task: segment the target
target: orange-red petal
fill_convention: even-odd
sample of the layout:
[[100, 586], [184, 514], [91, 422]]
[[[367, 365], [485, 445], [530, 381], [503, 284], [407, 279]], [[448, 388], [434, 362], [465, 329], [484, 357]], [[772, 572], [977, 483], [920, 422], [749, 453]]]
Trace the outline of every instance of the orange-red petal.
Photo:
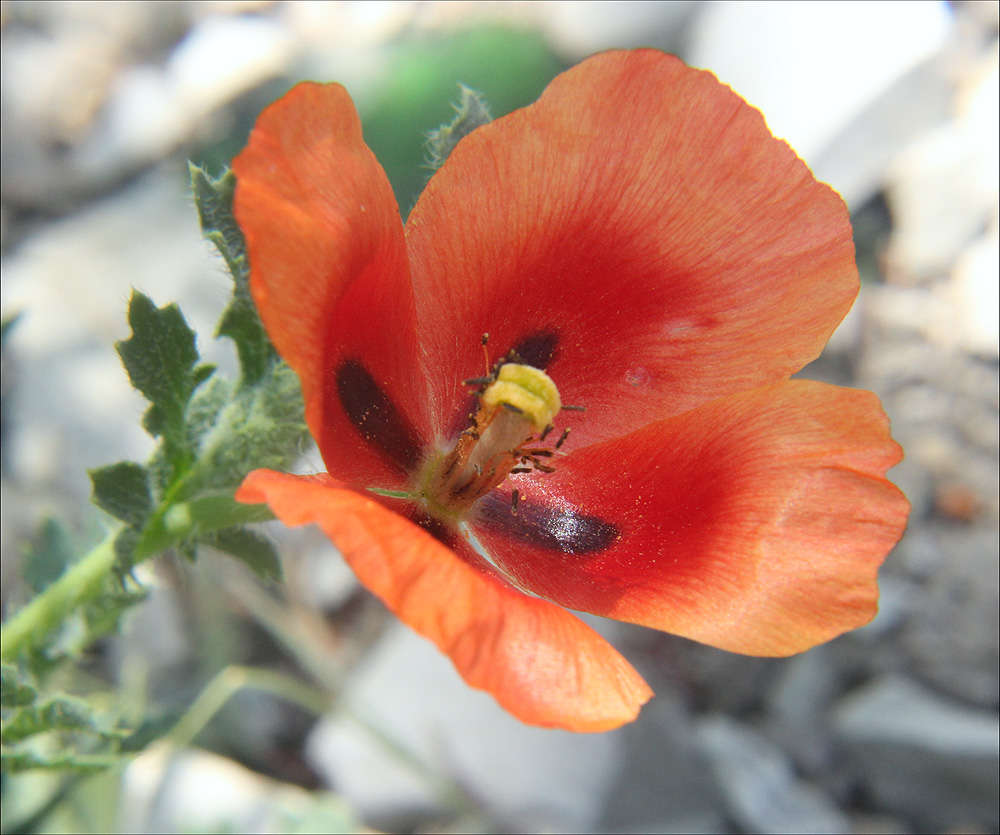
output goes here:
[[414, 304], [401, 221], [393, 193], [380, 165], [363, 142], [360, 121], [348, 94], [340, 85], [302, 83], [263, 111], [245, 149], [232, 163], [238, 180], [233, 208], [248, 245], [251, 290], [272, 343], [301, 378], [308, 422], [330, 472], [352, 484], [403, 484], [427, 436], [423, 375], [419, 372]]
[[537, 103], [480, 128], [462, 140], [421, 196], [407, 223], [406, 232], [436, 426], [450, 426], [462, 393], [461, 380], [484, 373], [479, 337], [488, 331], [493, 359], [522, 344], [531, 356], [551, 357], [548, 368], [566, 403], [586, 405], [586, 417], [568, 416], [578, 443], [615, 437], [718, 397], [784, 379], [816, 356], [855, 298], [858, 285], [848, 213], [838, 194], [816, 180], [788, 146], [771, 135], [761, 114], [711, 75], [655, 50], [611, 51], [590, 58], [553, 80]]
[[466, 561], [422, 529], [365, 496], [339, 487], [326, 476], [304, 477], [259, 470], [250, 474], [236, 495], [241, 502], [267, 502], [279, 519], [292, 526], [315, 522], [336, 545], [361, 581], [410, 627], [431, 640], [451, 658], [461, 675], [472, 686], [490, 692], [504, 708], [526, 723], [578, 731], [602, 731], [632, 721], [652, 692], [638, 674], [603, 638], [571, 614], [546, 601], [524, 595], [475, 565], [471, 552]]
[[[489, 496], [473, 529], [496, 561], [523, 586], [565, 606], [661, 629], [735, 652], [758, 655], [784, 655], [801, 651], [869, 621], [877, 610], [877, 568], [905, 527], [909, 504], [883, 474], [902, 457], [874, 394], [798, 379], [720, 399], [691, 412], [645, 427], [623, 438], [578, 450], [559, 464], [555, 474], [522, 479], [516, 484], [523, 497], [515, 520], [504, 501]], [[562, 550], [544, 546], [562, 539]]]

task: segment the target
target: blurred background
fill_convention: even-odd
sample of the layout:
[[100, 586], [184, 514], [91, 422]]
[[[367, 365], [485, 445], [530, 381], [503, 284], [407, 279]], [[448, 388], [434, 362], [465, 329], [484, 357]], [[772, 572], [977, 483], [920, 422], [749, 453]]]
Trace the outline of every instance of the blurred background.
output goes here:
[[[318, 716], [260, 689], [241, 687], [182, 750], [162, 743], [100, 775], [82, 780], [35, 772], [4, 782], [3, 825], [29, 820], [35, 831], [220, 832], [674, 832], [987, 833], [998, 829], [998, 33], [998, 3], [268, 2], [4, 2], [0, 6], [2, 309], [5, 324], [2, 387], [2, 577], [5, 608], [27, 600], [38, 541], [56, 530], [83, 554], [108, 524], [89, 500], [87, 469], [126, 458], [144, 461], [153, 447], [138, 423], [145, 403], [130, 387], [112, 345], [129, 334], [124, 314], [131, 286], [184, 309], [206, 358], [235, 369], [231, 346], [211, 338], [231, 285], [222, 262], [201, 238], [187, 175], [188, 158], [218, 173], [241, 147], [258, 112], [300, 79], [341, 81], [359, 105], [368, 141], [389, 174], [405, 216], [425, 182], [423, 134], [451, 117], [459, 81], [484, 93], [495, 117], [533, 101], [553, 76], [593, 52], [614, 47], [655, 46], [711, 70], [745, 97], [851, 207], [863, 285], [860, 297], [823, 356], [802, 375], [876, 391], [908, 456], [891, 474], [914, 505], [908, 533], [883, 567], [881, 613], [871, 625], [792, 659], [748, 659], [647, 630], [593, 620], [638, 668], [658, 693], [636, 723], [612, 733], [584, 736], [522, 726], [460, 680], [445, 657], [397, 623], [356, 581], [317, 532], [278, 530], [287, 582], [266, 588], [233, 560], [209, 553], [193, 565], [169, 555], [140, 570], [152, 594], [127, 619], [123, 634], [94, 646], [64, 688], [103, 695], [122, 714], [180, 716], [218, 672], [236, 663], [306, 681], [330, 694], [336, 708]], [[313, 452], [304, 467], [322, 469]]]

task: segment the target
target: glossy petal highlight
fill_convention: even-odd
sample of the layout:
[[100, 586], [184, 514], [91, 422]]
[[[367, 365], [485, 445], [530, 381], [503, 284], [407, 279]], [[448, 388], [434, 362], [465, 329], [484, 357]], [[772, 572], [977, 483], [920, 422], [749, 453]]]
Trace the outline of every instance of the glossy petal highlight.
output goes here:
[[652, 692], [635, 671], [603, 638], [571, 614], [546, 601], [524, 595], [494, 577], [459, 539], [465, 560], [417, 526], [366, 497], [340, 487], [326, 476], [304, 477], [259, 470], [250, 474], [236, 495], [240, 501], [251, 503], [267, 502], [279, 519], [292, 526], [315, 522], [336, 545], [357, 575], [397, 616], [448, 654], [467, 683], [491, 693], [504, 708], [526, 723], [577, 731], [605, 731], [633, 720]]
[[238, 182], [233, 208], [248, 245], [251, 289], [267, 331], [280, 354], [299, 373], [306, 402], [306, 418], [330, 472], [354, 485], [400, 485], [430, 432], [426, 423], [423, 377], [418, 368], [414, 305], [401, 222], [393, 193], [381, 167], [363, 141], [360, 122], [348, 93], [340, 86], [302, 83], [262, 112], [245, 150], [232, 163]]
[[858, 293], [848, 212], [837, 194], [816, 180], [786, 144], [772, 137], [761, 114], [710, 75], [652, 49], [596, 55], [554, 79], [537, 103], [478, 129], [463, 140], [428, 185], [409, 218], [406, 233], [436, 427], [454, 426], [453, 411], [462, 400], [461, 380], [483, 373], [479, 334], [489, 332], [493, 359], [526, 340], [551, 342], [549, 371], [566, 402], [588, 406], [586, 418], [568, 418], [578, 444], [616, 437], [719, 397], [786, 378], [816, 356]]
[[[752, 655], [786, 655], [806, 649], [868, 622], [877, 611], [877, 567], [904, 531], [909, 505], [883, 474], [902, 457], [874, 394], [799, 379], [715, 401], [686, 414], [647, 426], [626, 437], [575, 451], [548, 477], [515, 484], [523, 495], [519, 512], [526, 525], [501, 515], [502, 502], [486, 506], [474, 530], [498, 563], [524, 587], [568, 607], [657, 628], [721, 648]], [[555, 520], [540, 514], [542, 531], [531, 531], [530, 505], [561, 511]], [[612, 533], [602, 539], [597, 524], [610, 526]], [[575, 547], [552, 547], [553, 537]]]

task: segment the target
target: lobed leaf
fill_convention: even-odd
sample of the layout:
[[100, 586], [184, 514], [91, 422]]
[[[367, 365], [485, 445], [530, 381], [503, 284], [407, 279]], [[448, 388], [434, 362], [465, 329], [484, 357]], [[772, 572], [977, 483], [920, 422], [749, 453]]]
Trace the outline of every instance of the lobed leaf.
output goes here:
[[219, 321], [216, 335], [231, 338], [236, 346], [240, 362], [243, 384], [252, 384], [261, 379], [276, 358], [276, 354], [261, 323], [249, 289], [249, 267], [244, 238], [233, 214], [232, 203], [237, 179], [231, 170], [216, 178], [212, 178], [201, 168], [192, 164], [189, 166], [194, 196], [204, 236], [214, 244], [224, 259], [234, 282], [233, 298]]
[[176, 303], [159, 308], [144, 294], [134, 290], [129, 304], [128, 319], [133, 335], [128, 339], [115, 344], [132, 384], [152, 403], [142, 422], [152, 436], [162, 436], [167, 445], [177, 453], [187, 452], [184, 428], [184, 412], [196, 384], [195, 365], [199, 358], [194, 333], [188, 326]]
[[282, 576], [281, 563], [275, 546], [270, 539], [245, 528], [236, 527], [220, 530], [205, 539], [206, 543], [235, 557], [242, 561], [263, 579], [271, 579], [280, 580]]
[[90, 470], [89, 474], [93, 485], [92, 501], [111, 515], [129, 525], [141, 526], [153, 511], [153, 502], [148, 473], [145, 467], [134, 462], [122, 461], [115, 464]]

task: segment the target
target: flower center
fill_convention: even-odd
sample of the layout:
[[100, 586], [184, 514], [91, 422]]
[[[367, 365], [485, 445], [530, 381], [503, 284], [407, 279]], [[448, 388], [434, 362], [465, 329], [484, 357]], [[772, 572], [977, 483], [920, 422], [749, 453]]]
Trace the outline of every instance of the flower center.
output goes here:
[[508, 362], [482, 381], [483, 385], [477, 394], [479, 406], [472, 418], [472, 425], [462, 433], [452, 450], [430, 458], [420, 473], [417, 492], [433, 515], [455, 520], [477, 500], [498, 486], [512, 473], [536, 470], [551, 472], [554, 468], [542, 462], [553, 455], [552, 450], [533, 448], [531, 442], [543, 440], [553, 428], [552, 422], [560, 410], [561, 402], [557, 386], [545, 372], [531, 366]]

